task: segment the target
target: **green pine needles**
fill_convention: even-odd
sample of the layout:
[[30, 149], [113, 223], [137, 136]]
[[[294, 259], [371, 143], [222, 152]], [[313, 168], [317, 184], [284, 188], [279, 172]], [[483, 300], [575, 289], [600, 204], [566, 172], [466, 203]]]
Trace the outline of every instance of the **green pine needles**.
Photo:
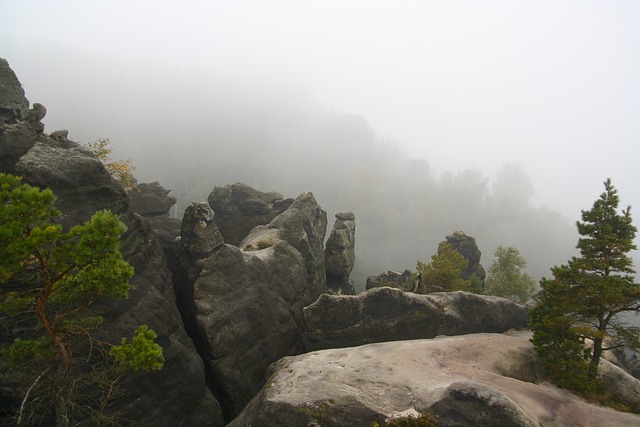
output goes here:
[[576, 223], [580, 237], [577, 247], [580, 251], [580, 257], [574, 257], [565, 265], [557, 266], [552, 269], [553, 279], [542, 279], [540, 299], [530, 313], [534, 347], [545, 363], [546, 369], [552, 380], [562, 387], [587, 392], [596, 391], [601, 385], [597, 379], [598, 366], [604, 351], [623, 346], [640, 349], [640, 330], [625, 323], [619, 314], [626, 312], [640, 312], [640, 284], [635, 283], [632, 261], [627, 254], [637, 247], [633, 244], [637, 229], [632, 223], [629, 207], [618, 213], [619, 197], [609, 178], [604, 182], [605, 190], [590, 210], [582, 211], [582, 221]]
[[53, 418], [59, 426], [82, 422], [97, 423], [95, 415], [105, 409], [116, 396], [116, 383], [125, 374], [139, 370], [158, 371], [163, 365], [162, 347], [155, 343], [156, 334], [144, 325], [139, 328], [130, 342], [123, 338], [119, 346], [99, 340], [96, 333], [106, 320], [95, 310], [97, 302], [112, 298], [127, 298], [134, 269], [123, 259], [120, 249], [120, 239], [126, 228], [116, 215], [108, 211], [97, 212], [90, 220], [65, 232], [54, 220], [61, 214], [54, 206], [55, 196], [50, 190], [42, 190], [22, 183], [20, 177], [0, 173], [0, 313], [0, 317], [16, 339], [11, 343], [2, 343], [1, 361], [9, 370], [10, 380], [14, 382], [20, 404], [15, 410], [16, 422], [20, 424], [38, 424]]

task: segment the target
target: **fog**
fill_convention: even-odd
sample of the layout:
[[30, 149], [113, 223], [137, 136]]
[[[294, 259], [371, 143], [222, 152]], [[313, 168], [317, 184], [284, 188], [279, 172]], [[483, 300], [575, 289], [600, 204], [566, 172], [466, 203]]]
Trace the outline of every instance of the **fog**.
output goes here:
[[46, 130], [67, 129], [75, 141], [110, 138], [116, 158], [131, 158], [136, 165], [139, 182], [159, 181], [178, 198], [177, 216], [191, 200], [204, 200], [214, 186], [242, 181], [262, 191], [278, 191], [288, 198], [310, 190], [331, 217], [338, 211], [355, 211], [357, 222], [356, 288], [362, 289], [365, 277], [389, 269], [415, 268], [416, 260], [428, 260], [446, 234], [460, 229], [477, 238], [486, 268], [498, 244], [517, 246], [529, 263], [529, 272], [538, 279], [574, 254], [578, 236], [574, 225], [582, 209], [588, 209], [603, 190], [602, 182], [609, 176], [620, 193], [622, 206], [640, 207], [640, 120], [640, 3], [633, 1], [430, 1], [251, 1], [129, 2], [0, 0], [0, 56], [6, 58], [20, 79], [30, 101], [47, 106]]

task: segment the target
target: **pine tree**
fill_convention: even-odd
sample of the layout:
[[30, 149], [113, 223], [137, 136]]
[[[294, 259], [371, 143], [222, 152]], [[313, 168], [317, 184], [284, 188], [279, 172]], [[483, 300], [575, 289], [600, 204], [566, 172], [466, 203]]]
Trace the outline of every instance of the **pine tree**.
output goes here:
[[444, 292], [457, 291], [470, 291], [472, 286], [471, 280], [465, 280], [461, 278], [461, 273], [468, 265], [468, 260], [461, 254], [452, 248], [450, 244], [446, 242], [440, 242], [437, 253], [433, 255], [431, 263], [425, 264], [421, 261], [417, 261], [417, 270], [421, 277], [418, 293]]
[[139, 370], [160, 370], [163, 364], [162, 349], [155, 342], [156, 334], [143, 325], [136, 331], [132, 340], [122, 339], [118, 346], [96, 339], [96, 333], [105, 321], [95, 309], [96, 303], [111, 298], [127, 298], [134, 269], [123, 259], [119, 246], [125, 227], [113, 213], [106, 211], [97, 212], [90, 220], [65, 232], [54, 220], [60, 213], [54, 206], [55, 197], [50, 190], [43, 190], [21, 183], [21, 178], [0, 173], [0, 311], [0, 319], [18, 338], [2, 347], [0, 355], [13, 381], [17, 381], [20, 404], [16, 411], [16, 424], [40, 424], [53, 413], [57, 425], [69, 425], [81, 419], [85, 422], [103, 409], [114, 396], [119, 378], [126, 373]]
[[526, 267], [526, 261], [517, 249], [511, 246], [507, 247], [499, 246], [494, 253], [495, 259], [489, 268], [487, 277], [485, 281], [485, 294], [504, 297], [520, 303], [526, 302], [535, 289], [535, 282], [532, 277], [520, 271]]
[[632, 223], [629, 206], [618, 213], [619, 197], [611, 182], [608, 178], [604, 184], [606, 189], [590, 210], [582, 211], [582, 221], [577, 222], [578, 231], [581, 236], [577, 245], [581, 256], [571, 258], [567, 265], [552, 268], [553, 279], [541, 281], [542, 290], [540, 300], [531, 312], [531, 326], [534, 332], [533, 341], [534, 346], [545, 362], [548, 369], [555, 370], [556, 380], [570, 384], [576, 383], [570, 378], [575, 375], [585, 377], [585, 381], [578, 380], [574, 387], [588, 389], [595, 380], [599, 363], [604, 351], [623, 346], [640, 348], [640, 330], [625, 323], [619, 315], [624, 312], [640, 312], [640, 285], [634, 282], [632, 260], [627, 254], [636, 247], [633, 242], [637, 229]]

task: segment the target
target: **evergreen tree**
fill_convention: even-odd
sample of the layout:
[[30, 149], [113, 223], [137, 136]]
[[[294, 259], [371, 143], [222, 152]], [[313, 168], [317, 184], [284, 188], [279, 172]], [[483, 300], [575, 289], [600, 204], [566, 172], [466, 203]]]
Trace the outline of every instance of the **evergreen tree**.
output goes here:
[[526, 262], [517, 249], [513, 247], [507, 247], [499, 246], [494, 253], [495, 259], [489, 268], [488, 274], [485, 283], [485, 294], [504, 297], [520, 303], [526, 302], [535, 289], [535, 282], [532, 277], [520, 271], [526, 267]]
[[163, 365], [162, 349], [155, 343], [156, 334], [143, 325], [136, 331], [132, 340], [122, 339], [118, 346], [99, 340], [96, 333], [105, 320], [95, 309], [96, 303], [111, 298], [127, 298], [133, 269], [122, 257], [119, 246], [125, 227], [113, 213], [106, 211], [97, 212], [89, 221], [66, 232], [53, 220], [60, 214], [53, 205], [55, 197], [50, 190], [43, 190], [21, 183], [21, 178], [0, 173], [0, 317], [16, 338], [12, 343], [2, 342], [2, 362], [9, 370], [11, 380], [16, 381], [20, 404], [16, 410], [16, 423], [21, 424], [40, 424], [53, 417], [58, 425], [68, 425], [79, 421], [94, 424], [98, 422], [97, 416], [115, 396], [118, 379], [125, 373], [140, 370], [158, 371]]
[[418, 293], [444, 292], [457, 291], [470, 291], [472, 286], [471, 280], [465, 280], [460, 277], [461, 273], [468, 265], [468, 260], [461, 254], [452, 248], [452, 246], [446, 242], [440, 242], [437, 253], [433, 255], [431, 263], [425, 264], [421, 261], [417, 261], [417, 270], [421, 277]]
[[540, 300], [531, 312], [531, 326], [534, 333], [532, 341], [558, 385], [568, 384], [573, 388], [589, 389], [594, 384], [598, 367], [603, 351], [622, 346], [640, 348], [640, 330], [625, 323], [619, 315], [624, 312], [640, 312], [640, 285], [634, 282], [632, 262], [627, 253], [636, 248], [633, 242], [637, 229], [633, 226], [629, 207], [618, 213], [619, 197], [611, 182], [608, 178], [604, 184], [606, 189], [590, 210], [582, 211], [582, 221], [576, 222], [580, 237], [577, 246], [581, 256], [572, 258], [567, 265], [552, 268], [553, 279], [543, 279]]

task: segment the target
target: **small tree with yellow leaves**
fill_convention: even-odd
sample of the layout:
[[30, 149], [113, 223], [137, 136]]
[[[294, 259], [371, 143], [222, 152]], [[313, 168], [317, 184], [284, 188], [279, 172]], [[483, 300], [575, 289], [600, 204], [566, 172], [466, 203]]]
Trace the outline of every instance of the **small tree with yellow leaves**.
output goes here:
[[105, 166], [108, 172], [126, 189], [132, 189], [135, 185], [136, 181], [133, 174], [135, 167], [131, 159], [121, 160], [114, 161], [111, 157], [112, 151], [113, 151], [110, 145], [110, 140], [106, 138], [101, 138], [84, 144], [85, 148], [92, 152]]

